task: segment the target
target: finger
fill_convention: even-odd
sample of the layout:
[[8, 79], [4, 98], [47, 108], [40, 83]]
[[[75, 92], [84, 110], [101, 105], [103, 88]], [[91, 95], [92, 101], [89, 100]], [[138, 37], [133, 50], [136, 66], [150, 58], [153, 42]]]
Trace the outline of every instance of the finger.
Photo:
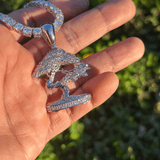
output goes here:
[[[53, 15], [48, 12], [44, 9], [29, 7], [31, 8], [20, 9], [9, 14], [9, 16], [10, 16], [17, 21], [25, 25], [32, 27], [36, 27], [41, 25], [45, 23], [53, 22], [54, 20], [54, 19]], [[65, 18], [65, 20], [68, 20], [83, 12], [85, 10], [86, 10], [89, 4], [89, 1], [87, 0], [74, 0], [64, 1], [56, 0], [58, 1], [50, 0], [51, 3], [53, 3], [63, 11]], [[14, 31], [11, 31], [14, 36], [16, 40], [20, 41], [25, 37], [23, 37], [19, 34]]]
[[67, 52], [72, 53], [76, 53], [78, 52], [85, 47], [94, 42], [108, 32], [122, 25], [132, 19], [135, 14], [135, 6], [132, 0], [113, 0], [115, 1], [110, 1], [100, 5], [93, 9], [89, 11], [84, 13], [81, 15], [76, 17], [67, 23], [64, 24], [60, 32], [58, 32], [57, 39], [57, 45], [66, 50]]
[[[113, 1], [110, 1], [102, 4], [93, 9], [82, 14], [65, 23], [57, 34], [57, 45], [58, 47], [63, 49], [70, 53], [76, 54], [78, 52], [82, 49], [98, 39], [108, 32], [122, 25], [131, 19], [135, 14], [135, 7], [134, 3], [130, 0], [117, 0]], [[49, 49], [48, 45], [42, 38], [40, 39], [33, 39], [24, 45], [34, 56], [37, 63], [39, 62]]]
[[94, 75], [95, 71], [94, 70], [99, 74], [106, 72], [117, 72], [119, 71], [140, 59], [143, 56], [145, 48], [143, 43], [140, 39], [135, 37], [132, 37], [113, 45], [98, 53], [92, 55], [82, 60], [85, 63], [90, 64], [88, 65], [94, 68], [90, 70], [91, 73], [89, 74]]
[[134, 37], [132, 37], [113, 45], [98, 53], [92, 55], [82, 60], [82, 62], [87, 63], [91, 69], [89, 70], [88, 71], [88, 76], [86, 77], [81, 78], [75, 82], [70, 84], [71, 93], [75, 91], [77, 87], [80, 87], [83, 83], [87, 81], [93, 77], [103, 73], [106, 72], [117, 72], [125, 68], [133, 63], [137, 61], [143, 56], [145, 49], [143, 42], [138, 38]]
[[[72, 94], [79, 87], [90, 79], [100, 74], [107, 72], [117, 72], [128, 66], [138, 60], [143, 56], [144, 52], [144, 46], [143, 42], [139, 39], [135, 37], [131, 37], [133, 38], [129, 38], [110, 47], [98, 53], [92, 55], [87, 58], [82, 60], [81, 62], [87, 63], [89, 65], [90, 69], [87, 71], [88, 75], [87, 77], [83, 77], [79, 78], [76, 82], [72, 82], [68, 83], [68, 87], [70, 88], [70, 94]], [[55, 90], [54, 94], [56, 94], [58, 98], [60, 98], [61, 92], [57, 92], [57, 90]], [[50, 95], [48, 101], [49, 99], [49, 102], [54, 100], [54, 95]], [[71, 69], [70, 66], [67, 66], [62, 69], [66, 70], [70, 70]], [[48, 90], [48, 94], [50, 93]], [[60, 77], [57, 78], [61, 79]]]
[[51, 122], [51, 128], [50, 132], [51, 138], [56, 135], [58, 134], [70, 126], [72, 123], [80, 118], [90, 111], [104, 102], [115, 92], [119, 84], [117, 76], [113, 73], [106, 73], [99, 75], [88, 81], [80, 88], [73, 94], [77, 94], [90, 93], [92, 96], [92, 100], [83, 105], [79, 105], [71, 108], [70, 109], [62, 110], [58, 112], [54, 113], [56, 112], [49, 113], [50, 118]]

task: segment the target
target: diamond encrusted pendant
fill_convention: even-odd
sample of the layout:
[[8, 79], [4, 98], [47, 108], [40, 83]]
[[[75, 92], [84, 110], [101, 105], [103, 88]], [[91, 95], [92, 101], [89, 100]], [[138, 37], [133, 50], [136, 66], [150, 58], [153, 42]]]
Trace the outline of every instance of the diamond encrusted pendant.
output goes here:
[[[52, 103], [48, 104], [47, 103], [47, 108], [48, 112], [58, 111], [64, 109], [88, 102], [91, 98], [91, 94], [84, 94], [80, 95], [72, 96], [69, 95], [69, 89], [67, 85], [68, 82], [75, 81], [79, 78], [83, 76], [88, 76], [86, 72], [89, 68], [87, 64], [83, 63], [80, 62], [79, 58], [75, 57], [75, 55], [66, 52], [55, 45], [56, 40], [55, 36], [55, 32], [57, 32], [63, 24], [64, 18], [62, 11], [53, 4], [51, 2], [43, 0], [33, 0], [35, 1], [31, 1], [24, 6], [24, 8], [33, 7], [43, 8], [45, 9], [52, 14], [55, 15], [55, 19], [54, 23], [49, 24], [45, 24], [40, 27], [33, 28], [33, 27], [26, 26], [18, 22], [17, 22], [7, 15], [0, 13], [0, 21], [4, 23], [8, 28], [13, 30], [27, 37], [43, 37], [46, 41], [51, 47], [52, 49], [43, 59], [38, 65], [33, 74], [33, 77], [38, 78], [45, 74], [49, 79], [46, 84], [46, 89], [50, 89], [52, 92], [53, 88], [58, 88], [62, 90], [63, 92], [61, 99]], [[56, 81], [55, 78], [57, 72], [62, 72], [65, 76], [60, 80]], [[60, 67], [64, 65], [69, 65], [71, 64], [73, 65], [73, 69], [69, 70], [64, 70], [64, 69]]]
[[[86, 72], [89, 68], [87, 64], [80, 62], [79, 58], [78, 58], [74, 55], [66, 52], [62, 49], [56, 47], [55, 42], [55, 37], [54, 26], [51, 24], [46, 24], [42, 26], [42, 35], [43, 37], [46, 41], [52, 48], [52, 49], [43, 59], [38, 65], [34, 72], [33, 76], [37, 78], [38, 78], [42, 75], [47, 75], [49, 79], [46, 84], [46, 87], [49, 89], [58, 88], [62, 90], [63, 92], [61, 99], [52, 103], [47, 104], [47, 110], [50, 112], [57, 111], [75, 106], [81, 104], [83, 104], [87, 102], [91, 99], [91, 95], [89, 94], [84, 94], [80, 95], [72, 96], [69, 95], [69, 89], [67, 85], [68, 82], [75, 81], [79, 78], [83, 76], [88, 76]], [[60, 80], [55, 82], [55, 76], [58, 71], [66, 75]], [[73, 69], [69, 70], [65, 70], [60, 66], [64, 65], [70, 65], [68, 64], [73, 64]]]

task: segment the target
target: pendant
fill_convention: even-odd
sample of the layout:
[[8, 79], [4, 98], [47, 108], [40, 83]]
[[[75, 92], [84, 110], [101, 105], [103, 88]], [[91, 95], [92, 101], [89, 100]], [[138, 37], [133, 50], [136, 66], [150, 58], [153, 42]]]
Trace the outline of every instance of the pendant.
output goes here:
[[[54, 26], [51, 24], [44, 24], [42, 27], [42, 36], [51, 47], [52, 49], [43, 59], [38, 65], [34, 72], [33, 77], [39, 78], [40, 76], [44, 75], [44, 74], [48, 76], [49, 80], [47, 81], [46, 86], [49, 89], [58, 88], [62, 90], [63, 92], [61, 99], [52, 103], [47, 104], [47, 108], [48, 112], [58, 111], [64, 109], [72, 107], [80, 104], [84, 104], [90, 100], [92, 95], [88, 94], [84, 94], [72, 96], [69, 95], [69, 89], [67, 85], [68, 82], [75, 81], [79, 79], [80, 77], [84, 76], [84, 77], [89, 75], [85, 72], [89, 69], [88, 65], [82, 62], [74, 55], [66, 52], [62, 49], [56, 47], [55, 42], [55, 37]], [[62, 73], [65, 75], [61, 80], [55, 81], [55, 76], [58, 72]], [[64, 70], [64, 69], [60, 67], [64, 65], [69, 65], [71, 64], [73, 65], [73, 69], [69, 70]]]

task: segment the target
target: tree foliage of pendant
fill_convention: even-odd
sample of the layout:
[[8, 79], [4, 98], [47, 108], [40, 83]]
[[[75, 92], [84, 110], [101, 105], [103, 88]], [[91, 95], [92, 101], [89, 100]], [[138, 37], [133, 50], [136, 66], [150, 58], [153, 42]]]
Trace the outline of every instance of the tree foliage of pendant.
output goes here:
[[[57, 111], [63, 109], [69, 108], [77, 105], [86, 103], [87, 102], [91, 99], [91, 95], [87, 94], [84, 94], [76, 96], [69, 96], [69, 88], [67, 87], [67, 83], [69, 82], [79, 80], [77, 79], [83, 76], [87, 76], [86, 70], [90, 69], [89, 68], [88, 65], [79, 61], [79, 57], [78, 59], [75, 55], [68, 53], [67, 53], [63, 50], [59, 48], [55, 48], [48, 53], [40, 63], [35, 70], [34, 74], [32, 75], [37, 78], [38, 78], [45, 74], [46, 75], [49, 77], [46, 87], [50, 89], [57, 88], [61, 89], [63, 92], [62, 99], [59, 100], [53, 103], [51, 103], [47, 105], [48, 111]], [[65, 75], [61, 80], [57, 81], [55, 81], [55, 76], [57, 72], [60, 72], [65, 74]], [[72, 64], [74, 65], [74, 68], [68, 71], [68, 70], [61, 69], [61, 66], [64, 65], [69, 65]]]

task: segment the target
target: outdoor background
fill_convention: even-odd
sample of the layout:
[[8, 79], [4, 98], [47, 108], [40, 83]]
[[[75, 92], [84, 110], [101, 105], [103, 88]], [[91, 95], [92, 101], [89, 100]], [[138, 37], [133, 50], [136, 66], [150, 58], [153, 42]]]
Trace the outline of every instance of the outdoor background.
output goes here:
[[[130, 22], [115, 30], [109, 33], [108, 33], [99, 40], [81, 51], [79, 55], [80, 58], [84, 58], [89, 55], [100, 51], [112, 45], [129, 37], [134, 36], [139, 37], [145, 44], [146, 49], [144, 57], [136, 63], [117, 73], [120, 81], [119, 87], [117, 91], [109, 100], [99, 107], [95, 109], [75, 123], [68, 129], [51, 140], [36, 160], [160, 160], [160, 80], [160, 0], [133, 0], [137, 8], [136, 16]], [[23, 6], [23, 4], [30, 0], [0, 0], [0, 12], [8, 13]], [[106, 1], [104, 0], [90, 0], [90, 9]]]

